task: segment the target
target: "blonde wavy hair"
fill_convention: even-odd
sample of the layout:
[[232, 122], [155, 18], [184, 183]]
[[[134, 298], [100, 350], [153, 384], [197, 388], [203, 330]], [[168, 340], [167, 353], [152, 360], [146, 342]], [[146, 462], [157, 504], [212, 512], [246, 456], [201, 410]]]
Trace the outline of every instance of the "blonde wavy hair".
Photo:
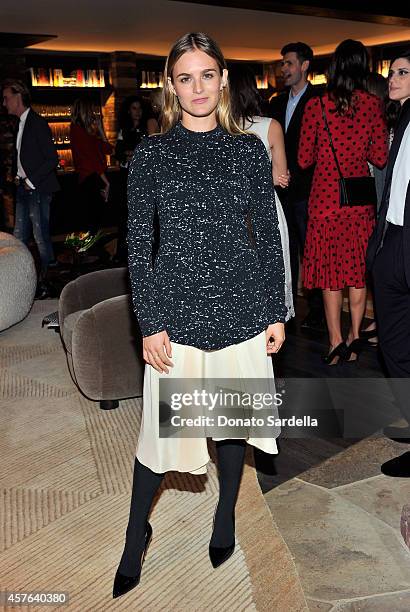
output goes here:
[[[162, 108], [160, 120], [161, 126], [161, 132], [165, 133], [172, 129], [182, 117], [182, 111], [177, 96], [171, 91], [168, 78], [173, 82], [173, 69], [176, 63], [184, 53], [196, 50], [201, 50], [216, 61], [222, 77], [223, 70], [227, 68], [226, 62], [220, 49], [213, 39], [204, 33], [200, 32], [186, 34], [176, 41], [171, 49], [165, 64], [164, 79], [164, 85], [162, 95]], [[245, 133], [236, 122], [232, 115], [228, 80], [226, 86], [222, 89], [219, 101], [216, 110], [216, 115], [217, 123], [225, 130], [232, 135], [243, 134]]]

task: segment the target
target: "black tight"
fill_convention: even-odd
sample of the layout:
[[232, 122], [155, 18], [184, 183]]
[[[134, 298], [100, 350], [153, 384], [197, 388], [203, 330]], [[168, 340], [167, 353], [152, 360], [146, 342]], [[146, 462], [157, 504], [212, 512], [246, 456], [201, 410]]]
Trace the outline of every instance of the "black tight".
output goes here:
[[[140, 561], [144, 545], [146, 525], [154, 497], [165, 475], [154, 472], [135, 459], [129, 521], [126, 533], [126, 540], [123, 554], [118, 568], [121, 574], [128, 576], [136, 576], [140, 569]], [[234, 528], [233, 515], [242, 473], [246, 447], [246, 442], [242, 440], [224, 440], [216, 443], [220, 494], [215, 517], [213, 534], [210, 542], [212, 546], [221, 547], [230, 546], [234, 538]]]
[[126, 533], [126, 539], [124, 551], [118, 568], [121, 574], [128, 576], [136, 576], [140, 569], [140, 560], [144, 545], [147, 519], [156, 493], [163, 479], [164, 474], [159, 474], [154, 472], [142, 464], [135, 458], [129, 520]]
[[240, 484], [243, 468], [246, 446], [245, 440], [223, 440], [216, 443], [218, 466], [219, 488], [219, 499], [215, 515], [214, 528], [210, 544], [216, 547], [222, 547], [229, 546], [233, 542], [235, 532], [234, 528], [233, 515]]

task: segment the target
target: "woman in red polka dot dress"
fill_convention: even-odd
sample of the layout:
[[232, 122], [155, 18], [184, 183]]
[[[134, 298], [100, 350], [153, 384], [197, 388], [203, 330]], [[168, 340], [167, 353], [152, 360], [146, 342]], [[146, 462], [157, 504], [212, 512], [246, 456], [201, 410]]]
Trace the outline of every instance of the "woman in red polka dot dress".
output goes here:
[[[357, 358], [359, 331], [366, 303], [365, 258], [368, 240], [375, 223], [373, 206], [339, 207], [339, 176], [325, 126], [319, 97], [310, 99], [305, 108], [299, 145], [298, 162], [304, 169], [316, 163], [308, 209], [308, 224], [303, 263], [303, 283], [306, 288], [322, 288], [331, 349], [324, 359], [329, 365], [335, 365], [341, 359], [353, 360]], [[388, 152], [388, 131], [383, 116], [381, 100], [365, 91], [368, 71], [368, 53], [360, 41], [344, 40], [336, 49], [329, 68], [327, 92], [322, 98], [328, 123], [337, 157], [344, 177], [356, 177], [369, 175], [368, 162], [380, 168], [386, 164]], [[343, 340], [341, 329], [342, 290], [349, 286], [349, 299], [351, 318], [351, 327], [345, 344]]]

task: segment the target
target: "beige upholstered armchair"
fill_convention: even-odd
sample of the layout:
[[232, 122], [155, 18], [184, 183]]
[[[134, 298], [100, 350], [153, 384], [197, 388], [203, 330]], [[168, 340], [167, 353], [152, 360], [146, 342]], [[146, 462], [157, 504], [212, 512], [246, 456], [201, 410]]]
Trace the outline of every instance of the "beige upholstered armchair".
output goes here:
[[142, 337], [132, 307], [127, 268], [114, 268], [90, 273], [79, 277], [66, 285], [61, 293], [59, 305], [59, 315], [60, 333], [66, 352], [70, 374], [81, 392], [89, 399], [99, 401], [101, 409], [109, 409], [118, 407], [120, 399], [142, 396], [144, 364], [142, 357]]
[[33, 258], [27, 247], [19, 240], [12, 235], [4, 232], [0, 232], [0, 285], [2, 293], [0, 301], [0, 332], [19, 322], [25, 318], [29, 312], [32, 306], [36, 288], [37, 280], [37, 276]]

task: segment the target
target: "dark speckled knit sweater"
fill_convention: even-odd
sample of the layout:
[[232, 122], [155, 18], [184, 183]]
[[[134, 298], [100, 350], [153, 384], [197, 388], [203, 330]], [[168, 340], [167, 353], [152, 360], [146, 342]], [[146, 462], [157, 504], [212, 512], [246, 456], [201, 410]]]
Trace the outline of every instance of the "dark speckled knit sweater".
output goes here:
[[[171, 341], [207, 350], [218, 349], [250, 339], [265, 329], [271, 323], [285, 321], [284, 284], [284, 268], [270, 164], [264, 145], [257, 137], [249, 135], [230, 135], [219, 126], [208, 132], [192, 132], [179, 123], [166, 134], [146, 138], [136, 149], [129, 170], [128, 195], [129, 215], [128, 228], [129, 264], [134, 308], [144, 337], [166, 330]], [[157, 208], [160, 224], [160, 247], [153, 266], [152, 261], [153, 219]], [[251, 218], [256, 247], [250, 241], [246, 220], [247, 212]]]

